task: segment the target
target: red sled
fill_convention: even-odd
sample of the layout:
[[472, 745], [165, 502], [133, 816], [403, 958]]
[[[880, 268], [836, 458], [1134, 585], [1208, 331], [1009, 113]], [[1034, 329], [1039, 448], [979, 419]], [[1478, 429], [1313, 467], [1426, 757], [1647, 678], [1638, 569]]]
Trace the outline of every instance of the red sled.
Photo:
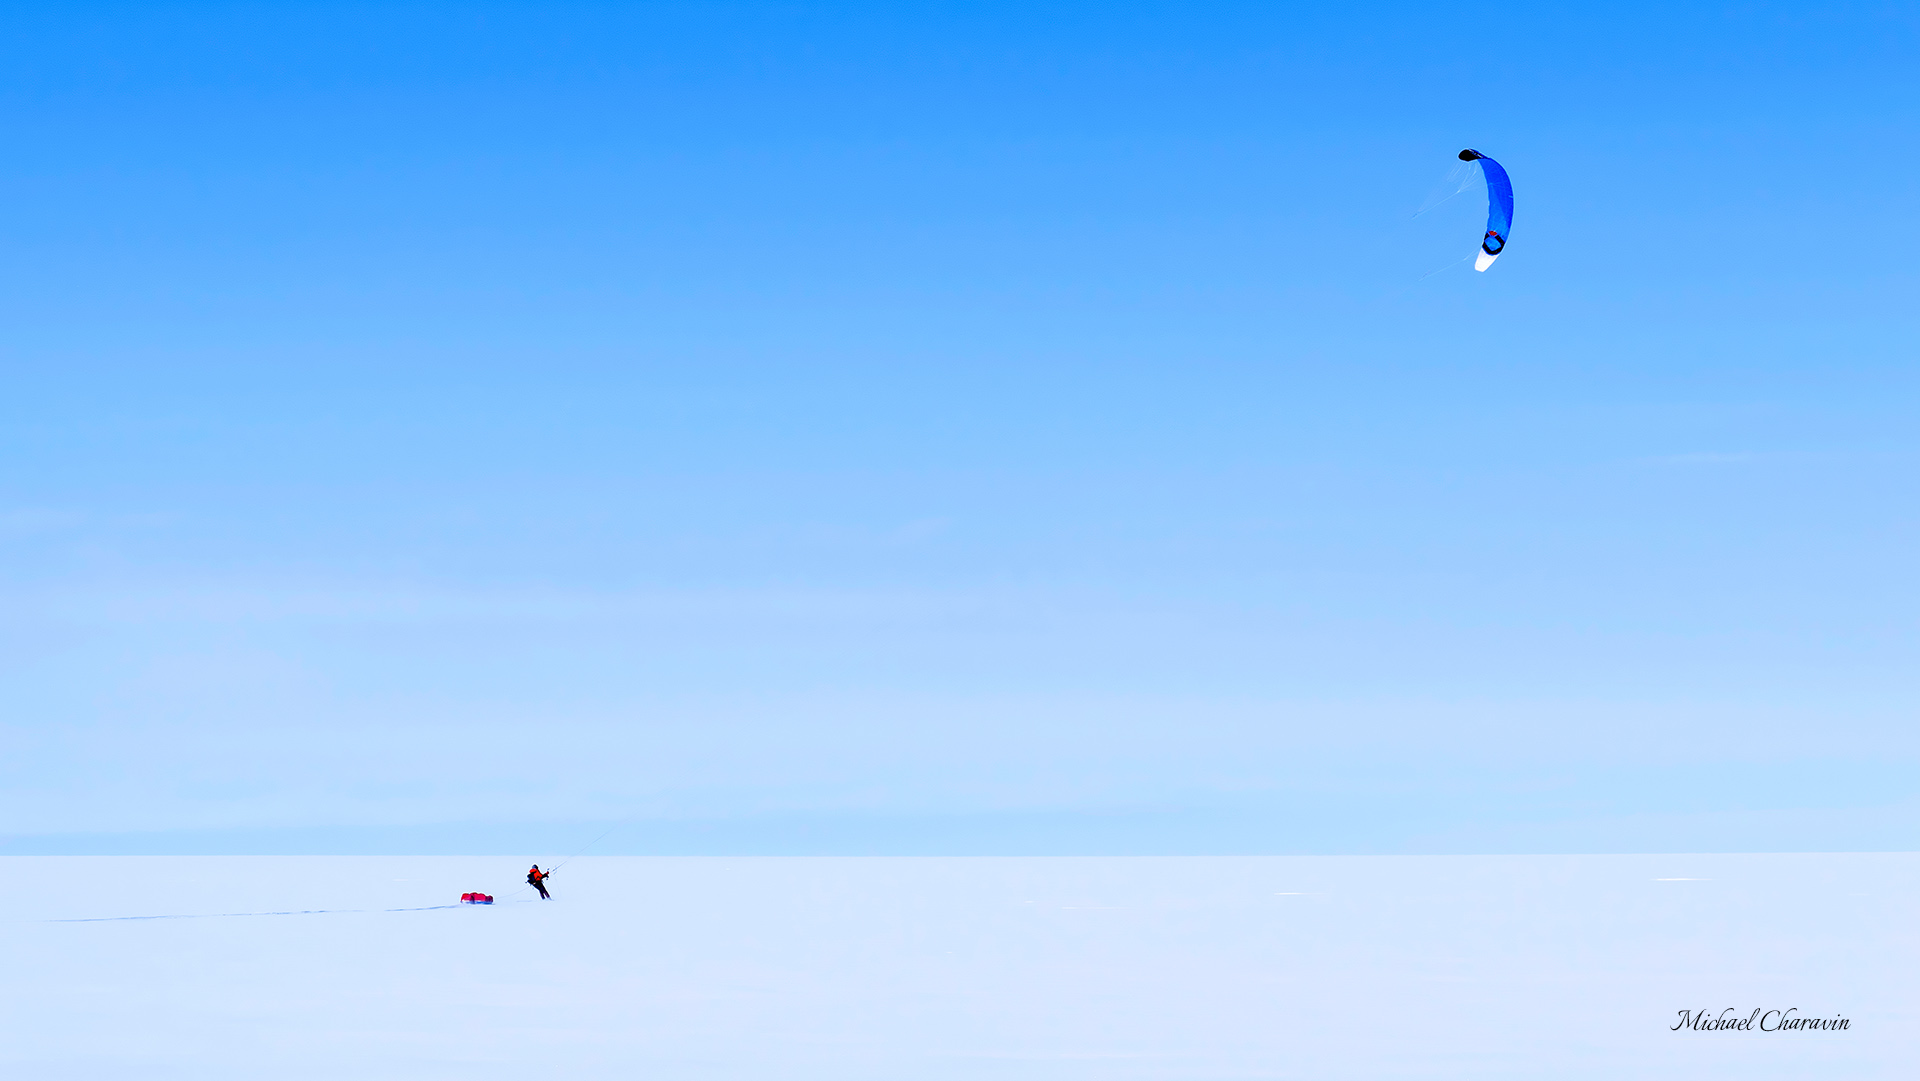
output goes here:
[[461, 897], [461, 902], [469, 904], [490, 904], [494, 903], [494, 896], [476, 892], [474, 893], [464, 893]]

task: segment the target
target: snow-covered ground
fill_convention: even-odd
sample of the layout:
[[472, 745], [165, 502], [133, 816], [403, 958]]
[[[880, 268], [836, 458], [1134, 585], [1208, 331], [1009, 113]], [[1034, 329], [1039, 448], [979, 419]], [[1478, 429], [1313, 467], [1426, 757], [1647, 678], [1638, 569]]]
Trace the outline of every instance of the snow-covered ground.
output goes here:
[[[89, 857], [0, 860], [11, 888], [0, 906], [0, 1063], [11, 1077], [55, 1078], [818, 1078], [838, 1081], [961, 1078], [1833, 1078], [1910, 1076], [1919, 1060], [1920, 936], [1914, 927], [1920, 856], [1909, 855], [1091, 859], [576, 859], [558, 872], [551, 903], [513, 896], [525, 864], [507, 858]], [[1785, 1009], [1852, 1022], [1841, 1032], [1670, 1032], [1680, 1009]], [[439, 907], [476, 888], [500, 897], [493, 908]]]

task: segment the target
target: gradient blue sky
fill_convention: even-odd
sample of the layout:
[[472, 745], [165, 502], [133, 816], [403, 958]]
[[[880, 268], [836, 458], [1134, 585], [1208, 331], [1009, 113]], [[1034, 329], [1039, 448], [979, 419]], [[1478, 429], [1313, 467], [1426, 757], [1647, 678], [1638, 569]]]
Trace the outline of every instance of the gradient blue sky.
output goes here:
[[[0, 8], [0, 815], [1, 851], [556, 851], [620, 822], [605, 851], [1178, 852], [1834, 849], [1920, 846], [1917, 292], [1920, 288], [1920, 11], [1909, 5], [602, 5], [146, 4]], [[1518, 195], [1510, 252], [1485, 276], [1466, 268], [1485, 207], [1474, 191], [1413, 217], [1467, 145], [1505, 162]]]

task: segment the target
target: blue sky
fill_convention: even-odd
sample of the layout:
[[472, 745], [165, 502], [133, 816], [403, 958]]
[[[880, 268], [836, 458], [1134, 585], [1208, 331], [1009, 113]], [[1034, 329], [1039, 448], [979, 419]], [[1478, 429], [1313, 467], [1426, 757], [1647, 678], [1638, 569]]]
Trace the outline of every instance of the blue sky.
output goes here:
[[[166, 5], [8, 6], [0, 16], [0, 366], [0, 814], [11, 851], [503, 851], [564, 849], [616, 822], [607, 851], [1527, 851], [1913, 848], [1920, 839], [1915, 465], [1920, 16], [1905, 6], [1404, 5]], [[1414, 217], [1467, 145], [1501, 159], [1517, 188], [1511, 248], [1485, 276], [1466, 268], [1485, 208], [1473, 190]]]

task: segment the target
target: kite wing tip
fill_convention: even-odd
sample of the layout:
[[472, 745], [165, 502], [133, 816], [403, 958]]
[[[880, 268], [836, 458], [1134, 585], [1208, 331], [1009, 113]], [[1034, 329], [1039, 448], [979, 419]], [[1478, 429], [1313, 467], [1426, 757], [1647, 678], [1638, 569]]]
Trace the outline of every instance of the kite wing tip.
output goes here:
[[1461, 161], [1473, 161], [1483, 156], [1477, 151], [1470, 149], [1463, 149], [1458, 156]]
[[1485, 272], [1494, 262], [1498, 255], [1488, 253], [1483, 250], [1477, 254], [1474, 266], [1474, 269], [1479, 272]]

